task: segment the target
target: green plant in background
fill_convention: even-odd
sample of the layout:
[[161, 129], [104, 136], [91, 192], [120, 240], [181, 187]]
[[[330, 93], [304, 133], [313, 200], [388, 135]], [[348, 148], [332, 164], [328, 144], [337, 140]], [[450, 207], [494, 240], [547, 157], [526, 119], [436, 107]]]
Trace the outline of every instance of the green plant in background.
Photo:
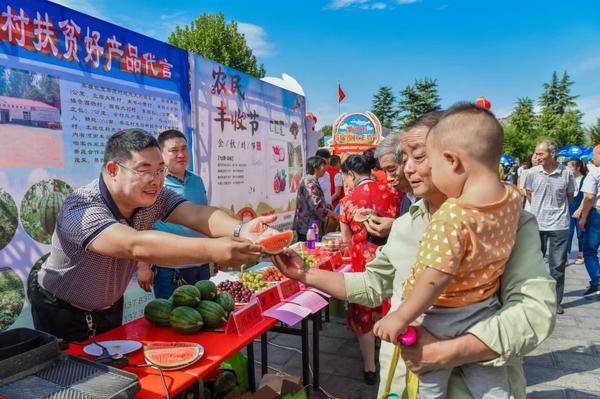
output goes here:
[[12, 239], [16, 231], [18, 223], [18, 214], [16, 204], [10, 195], [0, 188], [0, 249], [4, 248]]
[[46, 213], [39, 208], [41, 199], [48, 196], [52, 193], [60, 193], [64, 198], [72, 192], [72, 188], [68, 184], [61, 180], [55, 179], [50, 179], [35, 183], [27, 191], [21, 203], [21, 222], [25, 230], [30, 237], [39, 242], [45, 244], [50, 244], [51, 240], [51, 235], [45, 230], [40, 221], [41, 219], [40, 215], [41, 211], [46, 217]]
[[24, 294], [23, 283], [15, 271], [9, 268], [0, 269], [0, 331], [4, 331], [13, 324], [21, 312], [23, 307], [25, 296]]

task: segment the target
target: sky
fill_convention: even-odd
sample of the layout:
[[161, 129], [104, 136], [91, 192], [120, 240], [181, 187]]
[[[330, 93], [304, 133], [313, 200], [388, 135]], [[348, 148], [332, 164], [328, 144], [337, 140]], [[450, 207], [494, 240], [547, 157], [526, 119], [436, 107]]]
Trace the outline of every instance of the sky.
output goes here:
[[571, 87], [586, 125], [594, 124], [600, 115], [600, 0], [479, 1], [441, 0], [307, 0], [300, 1], [194, 0], [163, 1], [147, 0], [54, 0], [58, 3], [164, 41], [177, 25], [187, 24], [201, 14], [223, 12], [228, 21], [237, 21], [255, 55], [267, 70], [267, 76], [280, 77], [284, 72], [298, 80], [306, 95], [307, 109], [317, 116], [319, 126], [333, 123], [338, 115], [337, 86], [338, 80], [347, 96], [341, 105], [341, 112], [361, 112], [370, 110], [374, 95], [381, 86], [391, 86], [395, 95], [416, 79], [427, 77], [437, 79], [442, 108], [458, 101], [472, 101], [483, 94], [491, 101], [493, 110], [499, 118], [509, 115], [519, 97], [530, 97], [538, 101], [543, 83], [549, 81], [553, 71], [569, 73], [576, 84]]

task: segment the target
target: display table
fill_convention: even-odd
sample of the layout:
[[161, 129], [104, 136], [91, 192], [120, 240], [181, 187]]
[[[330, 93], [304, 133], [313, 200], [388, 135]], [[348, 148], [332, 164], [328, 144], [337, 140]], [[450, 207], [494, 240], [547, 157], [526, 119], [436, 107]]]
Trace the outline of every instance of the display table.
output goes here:
[[[201, 379], [205, 378], [218, 369], [221, 363], [247, 345], [251, 348], [254, 339], [262, 335], [277, 323], [275, 319], [265, 318], [241, 337], [236, 333], [216, 333], [203, 331], [197, 334], [189, 335], [183, 335], [168, 327], [157, 327], [152, 325], [144, 319], [140, 318], [122, 326], [97, 336], [95, 341], [118, 340], [135, 340], [144, 343], [156, 341], [183, 341], [199, 343], [205, 350], [203, 357], [196, 363], [180, 370], [170, 371], [164, 371], [165, 380], [171, 397], [193, 387]], [[157, 399], [166, 397], [158, 370], [151, 367], [137, 367], [125, 366], [124, 370], [132, 372], [138, 375], [141, 389], [135, 398], [146, 399]], [[129, 355], [130, 365], [145, 364], [143, 348]], [[74, 355], [84, 355], [81, 345], [71, 345], [67, 352]], [[254, 371], [254, 364], [249, 365], [250, 370]]]

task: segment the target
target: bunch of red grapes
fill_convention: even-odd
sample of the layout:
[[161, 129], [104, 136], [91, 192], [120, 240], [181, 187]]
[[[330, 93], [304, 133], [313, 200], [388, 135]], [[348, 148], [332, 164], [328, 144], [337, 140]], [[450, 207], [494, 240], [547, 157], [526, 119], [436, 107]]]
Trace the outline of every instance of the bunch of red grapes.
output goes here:
[[245, 303], [249, 302], [253, 292], [247, 288], [243, 286], [242, 282], [236, 281], [227, 280], [218, 284], [217, 288], [221, 291], [229, 293], [236, 303]]

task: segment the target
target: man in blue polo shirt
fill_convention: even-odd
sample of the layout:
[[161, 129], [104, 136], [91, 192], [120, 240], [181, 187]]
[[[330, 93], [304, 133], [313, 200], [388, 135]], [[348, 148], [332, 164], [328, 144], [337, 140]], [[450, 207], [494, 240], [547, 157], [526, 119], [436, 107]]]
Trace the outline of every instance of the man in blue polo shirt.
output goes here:
[[[157, 140], [160, 147], [163, 159], [168, 169], [164, 185], [182, 196], [187, 200], [198, 205], [208, 205], [206, 190], [201, 177], [187, 170], [190, 159], [188, 145], [185, 135], [179, 130], [167, 130], [159, 134]], [[200, 280], [206, 280], [210, 278], [209, 264], [162, 267], [154, 266], [154, 275], [147, 265], [138, 264], [138, 282], [145, 290], [149, 291], [153, 281], [154, 294], [156, 298], [168, 299], [177, 287], [184, 284], [193, 284]], [[161, 221], [157, 221], [154, 225], [154, 229], [182, 236], [191, 237], [201, 237], [200, 233], [180, 225]]]

